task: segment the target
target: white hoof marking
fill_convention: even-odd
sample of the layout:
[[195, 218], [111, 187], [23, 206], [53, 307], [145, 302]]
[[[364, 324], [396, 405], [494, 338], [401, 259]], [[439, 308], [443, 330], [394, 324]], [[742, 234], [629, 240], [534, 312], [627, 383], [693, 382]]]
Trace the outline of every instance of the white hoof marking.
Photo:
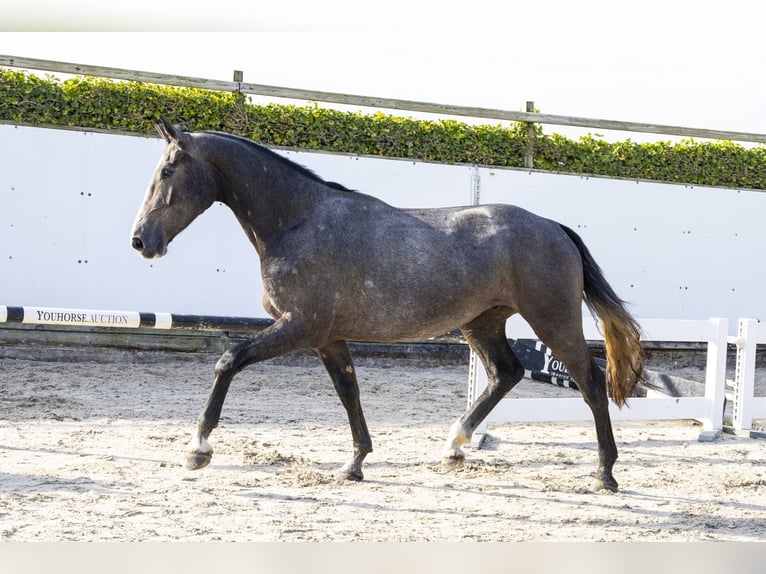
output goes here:
[[213, 449], [204, 437], [200, 434], [195, 433], [187, 445], [187, 452], [194, 453], [211, 453]]
[[460, 447], [470, 441], [470, 436], [466, 432], [459, 420], [452, 425], [449, 433], [443, 453], [444, 458], [451, 458], [462, 457], [464, 453]]

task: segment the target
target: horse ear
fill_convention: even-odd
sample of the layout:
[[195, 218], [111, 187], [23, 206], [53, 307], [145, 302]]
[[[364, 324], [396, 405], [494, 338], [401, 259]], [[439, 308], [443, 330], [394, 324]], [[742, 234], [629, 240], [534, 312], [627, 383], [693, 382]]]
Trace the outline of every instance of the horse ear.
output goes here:
[[183, 126], [173, 126], [165, 117], [161, 117], [161, 124], [155, 124], [155, 128], [161, 137], [168, 143], [175, 141], [180, 143], [182, 136], [188, 130]]
[[161, 123], [155, 123], [154, 125], [155, 129], [160, 136], [168, 143], [173, 139], [173, 130], [172, 126], [165, 117], [161, 117]]

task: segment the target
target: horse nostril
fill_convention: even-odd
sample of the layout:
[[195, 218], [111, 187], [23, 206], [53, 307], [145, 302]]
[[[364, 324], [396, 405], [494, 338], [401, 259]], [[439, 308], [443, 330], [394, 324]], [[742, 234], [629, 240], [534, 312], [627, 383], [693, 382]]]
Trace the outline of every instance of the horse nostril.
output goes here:
[[144, 249], [144, 245], [142, 240], [138, 237], [133, 237], [132, 242], [132, 247], [137, 250], [142, 250]]

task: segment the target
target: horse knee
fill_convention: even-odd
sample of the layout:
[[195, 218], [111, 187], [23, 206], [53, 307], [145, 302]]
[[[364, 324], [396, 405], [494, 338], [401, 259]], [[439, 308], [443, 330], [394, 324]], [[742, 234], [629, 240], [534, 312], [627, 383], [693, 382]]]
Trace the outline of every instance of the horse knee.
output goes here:
[[236, 354], [233, 350], [226, 350], [216, 363], [214, 372], [216, 376], [224, 375], [230, 373], [235, 370], [237, 361]]

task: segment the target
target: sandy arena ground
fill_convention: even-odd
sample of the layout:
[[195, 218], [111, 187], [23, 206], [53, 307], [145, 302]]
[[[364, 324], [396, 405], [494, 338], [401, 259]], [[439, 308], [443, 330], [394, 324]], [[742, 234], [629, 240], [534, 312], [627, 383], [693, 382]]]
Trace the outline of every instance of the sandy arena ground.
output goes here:
[[[337, 483], [331, 476], [351, 455], [351, 439], [344, 412], [323, 369], [313, 360], [263, 364], [247, 369], [232, 384], [220, 426], [210, 438], [216, 453], [210, 466], [194, 473], [181, 468], [182, 453], [210, 387], [214, 360], [157, 355], [155, 362], [54, 362], [0, 359], [0, 539], [7, 541], [755, 541], [766, 539], [766, 441], [725, 435], [714, 443], [697, 442], [701, 427], [691, 421], [615, 424], [620, 457], [614, 471], [622, 489], [616, 494], [587, 491], [598, 460], [593, 423], [490, 425], [490, 436], [482, 449], [468, 449], [465, 467], [451, 474], [439, 473], [440, 453], [450, 425], [466, 408], [467, 366], [419, 367], [410, 363], [360, 361], [358, 367], [363, 403], [376, 450], [368, 456], [363, 483]], [[526, 380], [513, 392], [514, 396], [567, 395], [577, 392]]]

